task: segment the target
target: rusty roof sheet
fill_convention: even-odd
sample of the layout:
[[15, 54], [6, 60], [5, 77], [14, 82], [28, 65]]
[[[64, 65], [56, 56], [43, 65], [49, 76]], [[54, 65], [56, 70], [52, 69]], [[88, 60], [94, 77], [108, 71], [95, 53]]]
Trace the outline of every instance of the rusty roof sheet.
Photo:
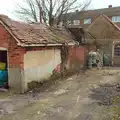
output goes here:
[[25, 23], [12, 20], [8, 17], [4, 15], [0, 15], [0, 20], [3, 24], [6, 29], [7, 27], [8, 32], [12, 33], [12, 37], [14, 35], [15, 38], [19, 40], [18, 41], [22, 44], [30, 45], [31, 44], [60, 44], [64, 43], [73, 42], [73, 37], [70, 32], [69, 32], [65, 29], [63, 28], [61, 29], [53, 27], [50, 27], [43, 24], [38, 23], [30, 24]]

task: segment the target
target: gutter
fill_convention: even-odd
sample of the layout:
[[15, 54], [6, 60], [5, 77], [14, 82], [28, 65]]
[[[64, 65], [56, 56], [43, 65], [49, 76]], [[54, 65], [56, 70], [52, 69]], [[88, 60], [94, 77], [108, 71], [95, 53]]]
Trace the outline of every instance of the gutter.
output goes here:
[[[48, 47], [53, 46], [63, 46], [63, 44], [29, 44], [31, 45], [23, 44], [18, 44], [19, 46], [26, 47], [36, 47], [34, 46], [39, 47], [50, 46]], [[72, 43], [70, 44], [65, 44], [71, 46], [72, 46], [76, 45]]]

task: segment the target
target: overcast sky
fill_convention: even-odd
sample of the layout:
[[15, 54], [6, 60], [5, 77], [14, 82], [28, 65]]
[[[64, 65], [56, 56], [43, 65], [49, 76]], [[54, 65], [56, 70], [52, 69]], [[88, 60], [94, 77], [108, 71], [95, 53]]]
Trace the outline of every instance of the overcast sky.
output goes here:
[[[14, 16], [16, 16], [13, 12], [13, 11], [15, 8], [15, 6], [14, 1], [15, 1], [19, 2], [17, 1], [21, 2], [22, 0], [1, 0], [0, 7], [0, 14], [4, 14], [9, 16], [10, 17], [14, 19], [16, 19], [16, 17]], [[113, 7], [118, 6], [120, 6], [120, 0], [92, 0], [91, 9], [103, 8], [107, 8], [109, 6], [107, 5], [112, 5]]]

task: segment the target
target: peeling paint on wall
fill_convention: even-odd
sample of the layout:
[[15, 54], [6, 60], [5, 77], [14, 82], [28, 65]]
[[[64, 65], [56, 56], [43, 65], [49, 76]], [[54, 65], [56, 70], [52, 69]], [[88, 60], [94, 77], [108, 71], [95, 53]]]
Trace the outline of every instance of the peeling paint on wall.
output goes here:
[[29, 83], [33, 81], [37, 81], [40, 82], [44, 79], [46, 79], [50, 77], [52, 75], [53, 71], [56, 67], [56, 66], [60, 64], [61, 62], [60, 50], [58, 49], [51, 49], [47, 50], [33, 51], [28, 51], [24, 56], [24, 70], [25, 80], [25, 84]]

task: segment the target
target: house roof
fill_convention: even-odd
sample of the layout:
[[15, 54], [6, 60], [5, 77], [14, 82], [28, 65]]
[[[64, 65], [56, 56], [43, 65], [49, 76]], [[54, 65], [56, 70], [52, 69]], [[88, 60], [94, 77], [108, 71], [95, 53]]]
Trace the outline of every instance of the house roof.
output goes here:
[[96, 39], [94, 36], [91, 36], [93, 35], [83, 29], [81, 26], [69, 26], [68, 28], [73, 35], [75, 36], [76, 40], [77, 41], [81, 43], [82, 45], [82, 43], [85, 44], [93, 43]]
[[97, 39], [119, 39], [120, 37], [120, 29], [116, 24], [112, 22], [110, 18], [109, 19], [106, 15], [102, 14], [104, 15], [101, 15], [94, 20], [89, 26], [86, 30], [88, 32], [92, 35]]
[[43, 45], [43, 46], [48, 44], [55, 45], [59, 45], [63, 43], [67, 43], [66, 44], [70, 43], [74, 43], [72, 34], [65, 29], [63, 28], [59, 29], [61, 28], [50, 27], [43, 24], [38, 23], [30, 24], [25, 23], [21, 22], [15, 21], [4, 15], [0, 15], [0, 22], [5, 28], [15, 39], [18, 43], [18, 45], [23, 46], [36, 46]]
[[100, 9], [90, 10], [83, 12], [81, 12], [80, 16], [81, 20], [83, 18], [87, 18], [101, 15], [102, 14], [106, 15], [107, 16], [120, 16], [120, 7], [114, 7], [110, 8], [106, 8]]
[[74, 20], [78, 20], [87, 18], [92, 17], [96, 17], [102, 14], [105, 14], [107, 16], [120, 16], [120, 5], [119, 7], [105, 8], [101, 9], [97, 9], [84, 11], [76, 12], [72, 12], [67, 14], [67, 18], [73, 21]]
[[89, 26], [86, 30], [88, 31], [91, 27], [94, 22], [95, 22], [100, 18], [104, 18], [110, 23], [118, 30], [120, 31], [120, 29], [116, 24], [112, 22], [110, 18], [103, 14], [99, 16], [93, 21], [93, 23], [89, 25]]

